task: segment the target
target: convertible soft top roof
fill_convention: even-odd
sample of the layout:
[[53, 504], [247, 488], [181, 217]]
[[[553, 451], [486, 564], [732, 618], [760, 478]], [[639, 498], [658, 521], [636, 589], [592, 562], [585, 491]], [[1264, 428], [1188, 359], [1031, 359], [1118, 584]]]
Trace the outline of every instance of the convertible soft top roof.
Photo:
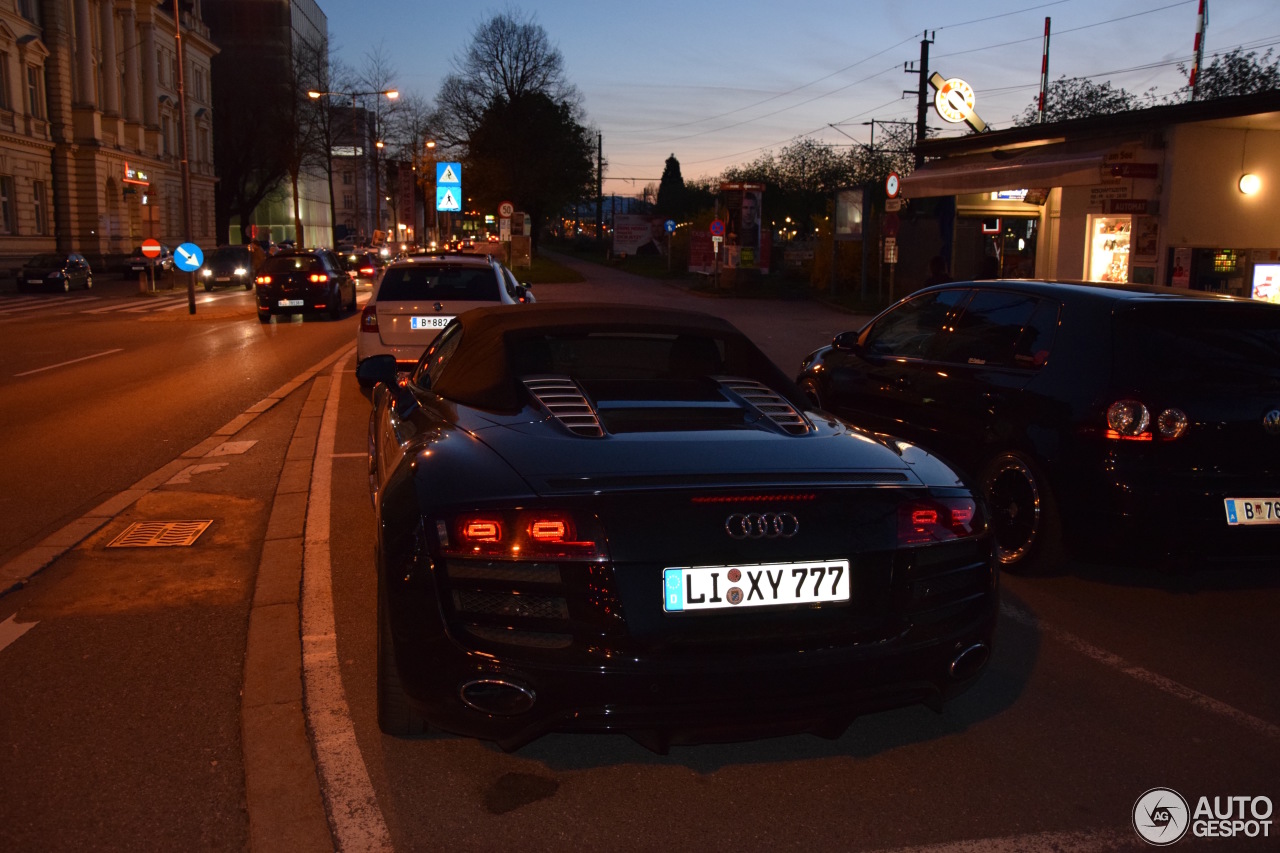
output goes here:
[[725, 342], [725, 361], [731, 372], [757, 379], [798, 400], [799, 395], [790, 379], [732, 324], [721, 318], [700, 312], [618, 303], [543, 303], [519, 306], [510, 305], [479, 308], [459, 314], [450, 325], [461, 325], [461, 341], [433, 383], [432, 390], [445, 398], [476, 408], [511, 411], [521, 407], [517, 365], [513, 365], [512, 353], [520, 344], [538, 338], [597, 333], [648, 333], [701, 336]]

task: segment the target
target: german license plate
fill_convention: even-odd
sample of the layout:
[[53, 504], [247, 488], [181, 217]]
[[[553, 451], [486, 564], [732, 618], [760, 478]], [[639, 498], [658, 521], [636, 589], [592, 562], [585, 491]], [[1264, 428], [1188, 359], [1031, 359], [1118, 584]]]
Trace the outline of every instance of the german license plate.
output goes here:
[[1280, 524], [1280, 499], [1274, 498], [1226, 498], [1225, 505], [1228, 525], [1255, 525]]
[[439, 315], [432, 316], [411, 316], [410, 321], [411, 330], [443, 329], [453, 319], [453, 316]]
[[303, 299], [281, 299], [278, 303], [279, 307], [302, 307], [305, 303]]
[[848, 560], [823, 561], [727, 566], [672, 567], [664, 569], [664, 609], [668, 612], [820, 603], [848, 601], [852, 595]]

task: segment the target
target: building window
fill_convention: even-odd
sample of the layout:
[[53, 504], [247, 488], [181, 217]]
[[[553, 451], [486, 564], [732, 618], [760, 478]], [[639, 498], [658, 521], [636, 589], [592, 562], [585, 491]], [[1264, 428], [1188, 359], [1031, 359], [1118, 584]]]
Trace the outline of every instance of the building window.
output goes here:
[[28, 113], [33, 117], [39, 119], [45, 119], [44, 89], [42, 67], [34, 65], [29, 65], [26, 70], [27, 81]]
[[352, 209], [354, 206], [354, 196], [350, 193], [345, 193], [343, 196], [343, 210]]
[[35, 234], [44, 235], [48, 233], [47, 224], [46, 188], [44, 181], [33, 181], [33, 198], [35, 229]]
[[24, 18], [35, 23], [40, 23], [37, 14], [37, 5], [36, 0], [18, 0], [17, 6], [19, 14]]
[[345, 185], [352, 185], [352, 173], [349, 171], [342, 171], [342, 183]]
[[13, 204], [14, 194], [14, 184], [12, 176], [0, 176], [0, 233], [11, 235], [16, 234], [16, 223]]
[[11, 110], [10, 85], [9, 56], [8, 52], [0, 52], [0, 109]]
[[161, 149], [160, 154], [166, 156], [170, 154], [171, 148], [170, 144], [171, 128], [171, 120], [169, 115], [167, 113], [161, 117], [161, 134], [160, 143]]

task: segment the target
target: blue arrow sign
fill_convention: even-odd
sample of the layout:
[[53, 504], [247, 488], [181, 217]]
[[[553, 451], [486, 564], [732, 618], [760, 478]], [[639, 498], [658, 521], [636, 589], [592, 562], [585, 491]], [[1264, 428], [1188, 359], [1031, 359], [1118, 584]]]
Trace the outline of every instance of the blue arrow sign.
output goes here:
[[440, 162], [436, 164], [436, 185], [461, 186], [461, 164], [458, 162]]
[[664, 227], [665, 231], [669, 234], [674, 232], [677, 226], [675, 221], [671, 219], [665, 220]]
[[174, 263], [182, 271], [192, 272], [200, 268], [203, 264], [203, 252], [195, 243], [182, 243], [174, 250]]

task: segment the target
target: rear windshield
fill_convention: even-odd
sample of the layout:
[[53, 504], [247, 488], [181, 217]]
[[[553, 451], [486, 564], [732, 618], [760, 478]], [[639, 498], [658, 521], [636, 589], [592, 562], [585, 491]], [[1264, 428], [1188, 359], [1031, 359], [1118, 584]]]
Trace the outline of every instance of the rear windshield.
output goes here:
[[1280, 373], [1280, 308], [1264, 304], [1197, 302], [1191, 303], [1137, 305], [1116, 315], [1116, 345], [1120, 366], [1128, 365], [1140, 376], [1156, 372], [1210, 370], [1238, 367]]
[[259, 271], [260, 273], [281, 275], [293, 272], [324, 272], [324, 266], [319, 259], [309, 255], [298, 255], [294, 256], [276, 256], [268, 258], [263, 264]]
[[59, 267], [63, 265], [65, 261], [65, 257], [54, 254], [43, 254], [35, 257], [28, 261], [26, 266], [33, 267]]
[[491, 268], [433, 265], [429, 266], [392, 266], [385, 270], [377, 297], [378, 302], [391, 301], [445, 300], [466, 301], [500, 301], [499, 283]]

